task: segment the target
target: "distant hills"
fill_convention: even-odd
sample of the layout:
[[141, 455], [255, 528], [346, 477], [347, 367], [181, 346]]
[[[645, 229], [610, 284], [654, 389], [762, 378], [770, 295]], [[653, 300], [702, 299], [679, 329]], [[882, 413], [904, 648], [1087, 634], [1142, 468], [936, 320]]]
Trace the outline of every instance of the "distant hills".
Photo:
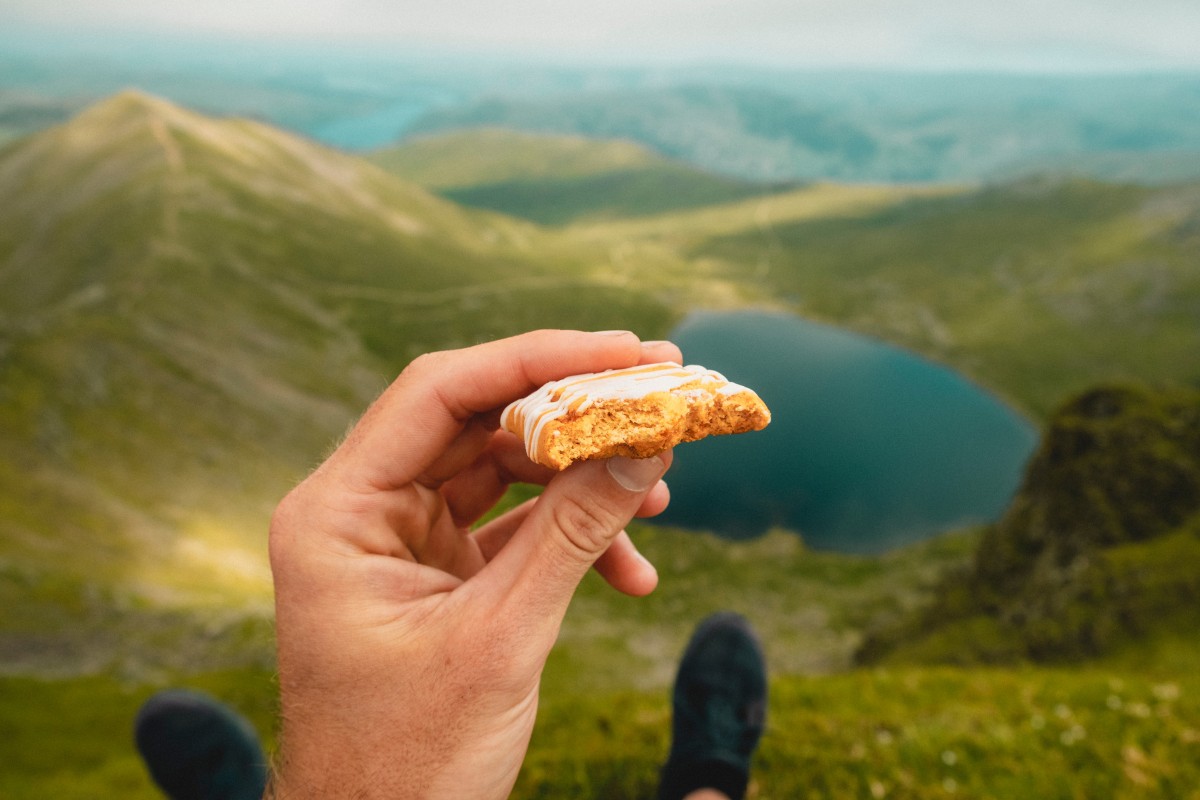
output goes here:
[[1200, 179], [1200, 75], [1195, 73], [1081, 74], [930, 73], [820, 70], [761, 70], [722, 66], [591, 68], [431, 57], [427, 54], [391, 52], [374, 57], [313, 47], [224, 42], [190, 41], [144, 48], [121, 42], [57, 42], [13, 34], [0, 50], [0, 143], [63, 121], [86, 105], [131, 85], [213, 115], [250, 117], [341, 148], [361, 153], [434, 133], [485, 127], [632, 142], [688, 166], [736, 180], [787, 183], [825, 180], [879, 183], [1003, 182], [1044, 173], [1150, 185]]
[[549, 225], [669, 212], [776, 194], [795, 188], [794, 184], [768, 183], [713, 174], [686, 163], [664, 157], [632, 141], [587, 139], [580, 136], [529, 133], [499, 128], [480, 128], [416, 138], [371, 154], [370, 160], [395, 174], [438, 192], [444, 197], [469, 206], [494, 210]]
[[748, 76], [730, 75], [605, 90], [565, 91], [543, 96], [493, 95], [431, 111], [408, 128], [407, 135], [489, 126], [536, 132], [631, 140], [709, 171], [753, 180], [828, 180], [866, 182], [930, 182], [1003, 181], [1036, 173], [1151, 182], [1174, 182], [1200, 178], [1200, 77], [1192, 75], [1032, 76], [971, 74], [784, 73]]

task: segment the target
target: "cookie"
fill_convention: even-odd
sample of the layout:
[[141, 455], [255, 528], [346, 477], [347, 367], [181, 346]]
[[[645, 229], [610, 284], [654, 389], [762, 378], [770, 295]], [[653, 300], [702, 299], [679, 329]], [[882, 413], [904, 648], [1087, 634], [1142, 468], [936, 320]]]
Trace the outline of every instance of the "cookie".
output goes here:
[[755, 392], [701, 366], [682, 366], [670, 362], [577, 375], [548, 383], [530, 395], [507, 406], [501, 417], [502, 428], [523, 438], [530, 460], [561, 471], [575, 461], [623, 456], [642, 458], [653, 456], [683, 442], [693, 441], [712, 435], [742, 433], [764, 428], [770, 422], [770, 411]]

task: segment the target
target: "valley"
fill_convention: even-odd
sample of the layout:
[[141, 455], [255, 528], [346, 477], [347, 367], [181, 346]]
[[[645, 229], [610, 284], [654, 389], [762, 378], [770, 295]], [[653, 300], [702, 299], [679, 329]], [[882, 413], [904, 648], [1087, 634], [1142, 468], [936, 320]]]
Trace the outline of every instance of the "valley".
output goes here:
[[[138, 701], [155, 686], [195, 682], [240, 703], [271, 736], [271, 593], [263, 536], [274, 502], [315, 464], [389, 380], [415, 355], [540, 327], [627, 328], [662, 339], [693, 309], [773, 308], [871, 335], [957, 369], [1043, 426], [1067, 397], [1099, 383], [1200, 384], [1200, 185], [1145, 186], [1053, 177], [980, 184], [786, 184], [716, 176], [627, 144], [483, 132], [422, 141], [363, 159], [247, 119], [206, 116], [142, 92], [121, 92], [60, 124], [0, 146], [0, 449], [0, 721], [4, 796], [153, 796], [124, 740], [94, 732], [125, 730]], [[786, 764], [802, 764], [828, 791], [905, 797], [982, 796], [1001, 775], [1042, 774], [1037, 786], [1006, 783], [1014, 796], [1070, 797], [1072, 775], [1096, 792], [1150, 798], [1196, 785], [1196, 646], [1179, 632], [1151, 630], [1141, 648], [1111, 650], [1085, 667], [1050, 663], [959, 672], [913, 664], [853, 669], [854, 654], [874, 625], [928, 604], [942, 576], [968, 566], [985, 531], [957, 532], [876, 558], [810, 551], [794, 532], [775, 530], [744, 544], [640, 524], [631, 531], [663, 575], [660, 590], [642, 602], [620, 597], [589, 578], [573, 607], [547, 672], [544, 721], [519, 790], [525, 794], [644, 795], [664, 742], [665, 686], [692, 624], [707, 611], [729, 606], [750, 612], [768, 640], [781, 711], [765, 750], [760, 796], [790, 796], [799, 788]], [[77, 759], [69, 770], [39, 755], [49, 735]], [[554, 153], [542, 175], [503, 165], [529, 163], [531, 150]], [[46, 729], [46, 708], [73, 719], [58, 733]], [[491, 155], [472, 172], [462, 154], [475, 148]], [[956, 768], [970, 757], [985, 766], [969, 774]]]

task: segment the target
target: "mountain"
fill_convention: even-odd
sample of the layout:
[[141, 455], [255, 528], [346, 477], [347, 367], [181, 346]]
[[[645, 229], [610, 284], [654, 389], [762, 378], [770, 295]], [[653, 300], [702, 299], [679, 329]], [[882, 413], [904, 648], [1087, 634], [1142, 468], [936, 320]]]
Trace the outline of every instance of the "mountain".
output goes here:
[[985, 532], [970, 566], [943, 579], [930, 606], [872, 634], [859, 657], [873, 662], [886, 657], [955, 662], [1083, 659], [1148, 645], [1164, 635], [1192, 637], [1197, 626], [1200, 593], [1200, 390], [1182, 388], [1157, 390], [1136, 386], [1106, 386], [1090, 390], [1066, 402], [1051, 419], [1041, 446], [1027, 469], [1024, 483], [1003, 519]]
[[126, 92], [89, 108], [61, 126], [15, 141], [0, 151], [0, 408], [0, 568], [3, 600], [24, 608], [23, 634], [0, 650], [13, 658], [37, 657], [28, 631], [85, 627], [115, 607], [250, 604], [265, 612], [270, 596], [262, 537], [271, 507], [411, 357], [427, 350], [460, 345], [535, 327], [577, 325], [606, 329], [632, 324], [662, 336], [673, 315], [656, 300], [592, 277], [586, 253], [561, 246], [541, 248], [537, 229], [511, 219], [462, 209], [365, 162], [249, 120], [208, 118], [138, 92]]
[[371, 161], [404, 178], [436, 191], [442, 196], [464, 205], [492, 210], [552, 226], [573, 222], [666, 213], [780, 193], [793, 187], [788, 184], [772, 184], [718, 175], [660, 155], [632, 142], [523, 132], [486, 127], [415, 138], [371, 155]]

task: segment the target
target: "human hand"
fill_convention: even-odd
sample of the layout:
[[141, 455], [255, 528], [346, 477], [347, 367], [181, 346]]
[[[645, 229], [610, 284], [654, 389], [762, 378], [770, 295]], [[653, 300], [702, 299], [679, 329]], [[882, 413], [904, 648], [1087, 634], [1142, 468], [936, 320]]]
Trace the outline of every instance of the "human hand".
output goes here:
[[[475, 347], [423, 356], [412, 363], [372, 406], [331, 457], [281, 502], [271, 522], [270, 553], [274, 578], [282, 729], [274, 791], [278, 798], [506, 797], [515, 782], [534, 723], [540, 677], [572, 594], [591, 565], [620, 591], [639, 596], [653, 590], [658, 577], [622, 530], [633, 516], [659, 514], [669, 499], [661, 479], [671, 456], [580, 463], [558, 474], [530, 462], [519, 439], [497, 429], [500, 409], [546, 382], [578, 373], [664, 361], [682, 362], [678, 348], [668, 343], [641, 343], [634, 334], [540, 331]], [[543, 494], [471, 532], [467, 531], [517, 481], [547, 484]]]

